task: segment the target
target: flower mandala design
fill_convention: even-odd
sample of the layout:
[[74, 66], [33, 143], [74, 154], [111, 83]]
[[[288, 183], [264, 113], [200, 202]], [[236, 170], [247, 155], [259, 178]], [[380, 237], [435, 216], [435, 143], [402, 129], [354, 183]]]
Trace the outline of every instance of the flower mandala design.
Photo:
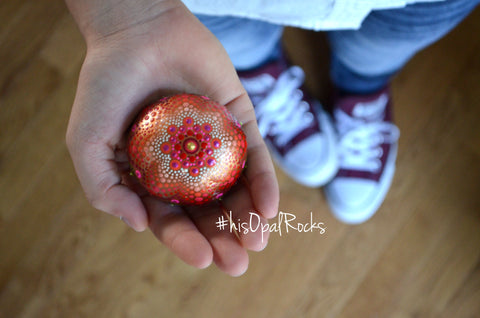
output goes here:
[[188, 204], [202, 204], [221, 197], [236, 181], [240, 175], [245, 165], [247, 144], [245, 136], [238, 121], [231, 115], [225, 107], [203, 96], [184, 94], [164, 98], [156, 103], [146, 107], [138, 117], [131, 129], [128, 140], [128, 148], [129, 160], [134, 174], [140, 182], [151, 194], [159, 197], [171, 203]]
[[170, 136], [168, 140], [160, 145], [160, 151], [165, 154], [169, 154], [171, 159], [169, 163], [170, 168], [175, 171], [183, 168], [188, 170], [190, 175], [194, 177], [198, 176], [202, 168], [210, 168], [216, 165], [216, 160], [214, 156], [214, 152], [221, 147], [221, 140], [217, 138], [213, 138], [210, 134], [212, 130], [211, 124], [205, 123], [202, 125], [195, 124], [194, 118], [189, 117], [185, 117], [182, 126], [171, 125], [166, 129]]

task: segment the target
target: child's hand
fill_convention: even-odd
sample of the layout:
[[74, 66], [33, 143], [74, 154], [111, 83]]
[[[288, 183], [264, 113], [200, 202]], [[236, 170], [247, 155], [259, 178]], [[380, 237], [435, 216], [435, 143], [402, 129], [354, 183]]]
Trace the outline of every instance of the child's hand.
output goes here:
[[231, 275], [241, 275], [248, 267], [247, 249], [260, 250], [265, 247], [268, 234], [262, 238], [261, 230], [240, 235], [240, 241], [227, 227], [221, 232], [216, 226], [219, 217], [223, 215], [218, 204], [202, 207], [183, 208], [166, 204], [151, 196], [130, 182], [125, 151], [125, 132], [143, 105], [168, 92], [186, 92], [206, 95], [225, 105], [242, 122], [248, 145], [248, 157], [245, 178], [221, 201], [226, 211], [232, 211], [234, 221], [249, 221], [249, 213], [254, 211], [260, 214], [263, 222], [276, 215], [278, 206], [278, 187], [272, 163], [264, 143], [258, 131], [253, 108], [224, 49], [211, 33], [178, 1], [131, 0], [118, 3], [113, 0], [66, 0], [87, 42], [87, 55], [81, 71], [76, 95], [67, 132], [67, 143], [79, 178], [88, 199], [94, 207], [121, 218], [137, 231], [144, 231], [148, 225], [157, 238], [188, 264], [201, 268], [208, 266], [212, 261], [222, 270]]

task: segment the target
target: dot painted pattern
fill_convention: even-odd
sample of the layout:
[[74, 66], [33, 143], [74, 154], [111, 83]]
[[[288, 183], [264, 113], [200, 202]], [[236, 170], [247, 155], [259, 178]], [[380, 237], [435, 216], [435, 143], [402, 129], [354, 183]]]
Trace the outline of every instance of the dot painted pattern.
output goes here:
[[180, 94], [167, 97], [143, 109], [131, 127], [128, 139], [128, 154], [133, 173], [144, 187], [152, 194], [170, 203], [186, 205], [197, 205], [206, 203], [219, 198], [235, 184], [245, 165], [247, 150], [247, 141], [240, 124], [224, 106], [204, 96], [188, 94]]

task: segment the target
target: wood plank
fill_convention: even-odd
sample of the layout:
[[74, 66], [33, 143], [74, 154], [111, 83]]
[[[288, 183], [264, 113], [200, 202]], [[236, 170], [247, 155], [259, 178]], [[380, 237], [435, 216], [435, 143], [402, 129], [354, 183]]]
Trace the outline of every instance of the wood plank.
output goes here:
[[[301, 187], [277, 169], [281, 192], [280, 211], [294, 214], [302, 224], [310, 221], [310, 211], [314, 220], [326, 223], [326, 233], [272, 233], [269, 245], [264, 251], [250, 254], [250, 269], [240, 278], [227, 277], [213, 266], [204, 270], [196, 270], [182, 263], [148, 232], [139, 234], [129, 229], [119, 220], [94, 210], [88, 203], [78, 182], [64, 142], [65, 130], [75, 92], [78, 73], [85, 54], [85, 45], [62, 1], [0, 1], [0, 63], [0, 134], [0, 317], [283, 317], [477, 317], [480, 310], [480, 139], [480, 64], [479, 53], [480, 8], [444, 39], [416, 56], [395, 79], [393, 85], [396, 121], [402, 132], [395, 179], [389, 194], [377, 215], [363, 225], [349, 226], [336, 221], [330, 213], [321, 190]], [[328, 101], [327, 53], [323, 35], [288, 28], [285, 37], [288, 55], [307, 71], [307, 87], [324, 102]]]

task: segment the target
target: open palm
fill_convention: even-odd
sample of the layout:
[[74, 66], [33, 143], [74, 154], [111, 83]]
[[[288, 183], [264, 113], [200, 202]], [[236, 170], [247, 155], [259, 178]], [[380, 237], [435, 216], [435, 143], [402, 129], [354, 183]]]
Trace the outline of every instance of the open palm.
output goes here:
[[[248, 266], [248, 255], [246, 250], [260, 250], [265, 247], [268, 235], [260, 230], [236, 233], [231, 233], [228, 226], [222, 232], [215, 226], [218, 218], [231, 211], [234, 222], [249, 222], [252, 211], [260, 215], [262, 223], [276, 214], [278, 206], [278, 187], [270, 157], [258, 130], [252, 105], [238, 78], [226, 52], [212, 34], [181, 4], [160, 15], [101, 36], [87, 38], [88, 52], [81, 72], [67, 133], [67, 143], [78, 175], [87, 197], [94, 207], [123, 219], [133, 228], [142, 232], [148, 225], [157, 238], [188, 264], [201, 268], [208, 266], [212, 261], [223, 271], [234, 276], [242, 274]], [[240, 121], [247, 137], [248, 147], [247, 167], [242, 178], [222, 201], [201, 207], [183, 207], [169, 205], [147, 194], [128, 174], [128, 164], [125, 152], [125, 132], [141, 108], [159, 97], [174, 92], [185, 92], [206, 95], [226, 106]]]

